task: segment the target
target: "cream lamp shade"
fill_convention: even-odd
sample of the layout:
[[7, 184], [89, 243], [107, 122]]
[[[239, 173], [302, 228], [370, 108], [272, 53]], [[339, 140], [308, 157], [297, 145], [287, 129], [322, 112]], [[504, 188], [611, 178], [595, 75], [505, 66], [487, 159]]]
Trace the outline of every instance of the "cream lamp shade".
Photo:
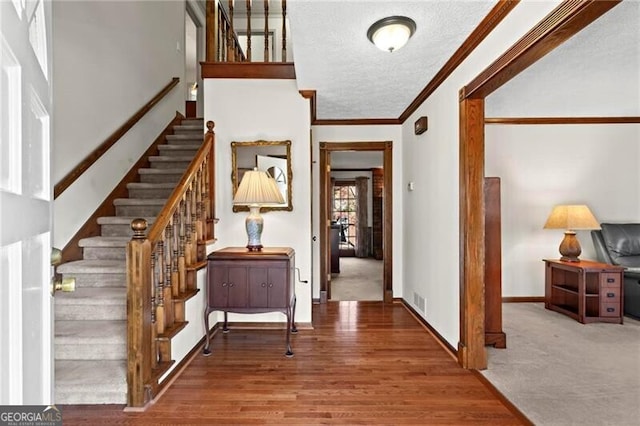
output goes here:
[[260, 207], [266, 205], [280, 204], [284, 203], [284, 199], [274, 179], [265, 172], [255, 169], [245, 172], [232, 202], [237, 205], [248, 205], [250, 212], [245, 221], [245, 225], [248, 237], [248, 243], [246, 247], [251, 251], [260, 251], [263, 247], [261, 243], [261, 236], [263, 229], [263, 219], [260, 213]]
[[575, 230], [585, 230], [600, 229], [599, 223], [586, 205], [557, 205], [552, 210], [543, 228], [546, 229], [565, 229], [565, 235], [563, 240], [560, 245], [559, 250], [562, 256], [560, 260], [571, 262], [579, 262], [579, 256], [581, 253], [581, 248], [578, 240], [575, 234]]

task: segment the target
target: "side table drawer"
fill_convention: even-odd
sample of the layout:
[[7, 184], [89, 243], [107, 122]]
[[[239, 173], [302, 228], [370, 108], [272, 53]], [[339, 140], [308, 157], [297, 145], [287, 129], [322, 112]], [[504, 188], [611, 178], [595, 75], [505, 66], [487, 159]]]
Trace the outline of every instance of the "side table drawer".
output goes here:
[[620, 288], [610, 287], [602, 287], [600, 293], [600, 299], [602, 303], [620, 303]]
[[621, 315], [620, 308], [621, 304], [618, 302], [613, 303], [601, 302], [600, 307], [600, 316], [605, 317], [618, 317]]
[[615, 287], [620, 288], [621, 282], [621, 273], [605, 272], [601, 272], [600, 275], [600, 283], [601, 287]]

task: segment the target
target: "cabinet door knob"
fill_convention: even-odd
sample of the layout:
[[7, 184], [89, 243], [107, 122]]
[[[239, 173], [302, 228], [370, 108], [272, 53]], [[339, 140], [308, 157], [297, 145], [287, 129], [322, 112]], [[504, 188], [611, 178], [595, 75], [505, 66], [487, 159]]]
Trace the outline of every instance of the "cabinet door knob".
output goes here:
[[222, 287], [226, 287], [227, 285], [226, 281], [225, 283], [224, 281], [222, 284]]
[[273, 285], [271, 282], [269, 285], [269, 288], [272, 288], [273, 286]]
[[233, 287], [234, 285], [233, 281], [232, 283], [229, 283], [229, 287]]
[[266, 287], [266, 285], [267, 284], [263, 283], [262, 282], [261, 287], [265, 288], [263, 287]]

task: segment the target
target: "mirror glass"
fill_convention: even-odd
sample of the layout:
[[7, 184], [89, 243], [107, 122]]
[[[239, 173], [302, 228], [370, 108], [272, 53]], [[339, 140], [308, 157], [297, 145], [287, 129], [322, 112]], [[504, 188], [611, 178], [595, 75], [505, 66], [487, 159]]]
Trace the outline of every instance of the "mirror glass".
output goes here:
[[[261, 207], [261, 211], [271, 211], [282, 210], [289, 211], [293, 210], [291, 197], [292, 191], [291, 141], [270, 141], [258, 140], [260, 141], [231, 142], [232, 154], [232, 187], [234, 196], [245, 172], [256, 167], [260, 170], [265, 171], [274, 178], [283, 196], [285, 202], [281, 205]], [[248, 206], [233, 205], [233, 212], [249, 211]]]

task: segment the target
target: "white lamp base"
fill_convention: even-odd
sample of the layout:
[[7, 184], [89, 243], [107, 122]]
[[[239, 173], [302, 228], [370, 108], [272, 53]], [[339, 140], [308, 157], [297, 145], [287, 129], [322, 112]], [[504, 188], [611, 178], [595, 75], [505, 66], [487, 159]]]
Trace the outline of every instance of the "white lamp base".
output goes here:
[[245, 221], [245, 225], [248, 237], [248, 243], [246, 247], [250, 251], [260, 251], [263, 247], [261, 243], [261, 236], [263, 229], [263, 219], [260, 213], [260, 205], [249, 205], [250, 212]]

